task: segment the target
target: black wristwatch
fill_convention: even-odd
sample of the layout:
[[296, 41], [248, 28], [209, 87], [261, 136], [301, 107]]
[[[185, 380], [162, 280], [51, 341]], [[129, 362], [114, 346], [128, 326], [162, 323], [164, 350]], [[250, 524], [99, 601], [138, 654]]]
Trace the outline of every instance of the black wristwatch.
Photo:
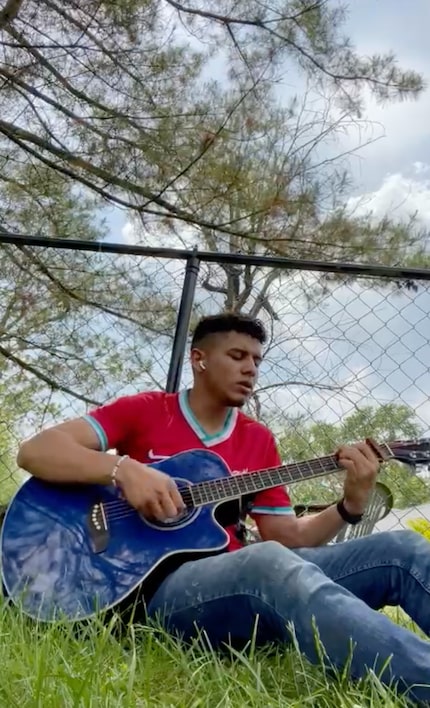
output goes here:
[[352, 514], [348, 512], [344, 505], [344, 499], [340, 499], [336, 506], [338, 512], [344, 521], [352, 525], [359, 523], [363, 519], [363, 514]]

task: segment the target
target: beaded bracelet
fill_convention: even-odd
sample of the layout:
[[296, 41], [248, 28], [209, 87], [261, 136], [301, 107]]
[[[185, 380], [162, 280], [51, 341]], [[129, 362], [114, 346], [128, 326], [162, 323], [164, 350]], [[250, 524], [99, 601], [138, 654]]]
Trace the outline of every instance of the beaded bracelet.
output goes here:
[[117, 461], [111, 473], [111, 481], [114, 487], [118, 488], [118, 483], [116, 478], [117, 472], [121, 464], [125, 459], [129, 458], [129, 455], [122, 455]]

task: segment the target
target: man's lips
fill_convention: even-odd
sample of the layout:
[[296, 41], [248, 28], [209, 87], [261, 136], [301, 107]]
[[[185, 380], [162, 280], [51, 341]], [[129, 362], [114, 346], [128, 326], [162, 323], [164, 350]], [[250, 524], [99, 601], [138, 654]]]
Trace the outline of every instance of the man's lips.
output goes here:
[[237, 386], [247, 393], [251, 393], [253, 389], [253, 384], [249, 382], [243, 381], [242, 382], [238, 382]]

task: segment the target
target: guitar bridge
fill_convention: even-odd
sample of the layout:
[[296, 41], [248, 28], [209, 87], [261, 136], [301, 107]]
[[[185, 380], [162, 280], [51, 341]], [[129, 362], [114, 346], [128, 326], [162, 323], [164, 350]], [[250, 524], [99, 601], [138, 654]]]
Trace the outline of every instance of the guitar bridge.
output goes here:
[[93, 505], [90, 509], [87, 519], [89, 532], [94, 552], [96, 553], [100, 553], [106, 550], [109, 539], [109, 531], [105, 511], [102, 502]]

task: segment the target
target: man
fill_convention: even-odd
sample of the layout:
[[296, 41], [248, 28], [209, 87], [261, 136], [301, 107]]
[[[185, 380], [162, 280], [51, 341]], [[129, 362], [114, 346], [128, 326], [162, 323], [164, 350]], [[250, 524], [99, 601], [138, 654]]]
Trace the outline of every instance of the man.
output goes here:
[[[363, 512], [378, 472], [378, 461], [367, 443], [360, 443], [337, 450], [339, 463], [346, 471], [343, 500], [315, 516], [296, 518], [284, 487], [257, 493], [251, 511], [263, 542], [242, 547], [236, 526], [228, 527], [230, 543], [227, 553], [184, 563], [160, 584], [146, 606], [149, 617], [161, 617], [167, 629], [189, 640], [198, 629], [204, 629], [214, 648], [230, 642], [243, 646], [254, 635], [258, 644], [292, 642], [292, 627], [299, 646], [311, 661], [318, 662], [320, 654], [315, 629], [326, 654], [328, 665], [342, 669], [349, 660], [351, 676], [357, 679], [373, 668], [387, 684], [392, 680], [417, 700], [430, 700], [430, 661], [430, 643], [393, 623], [377, 610], [387, 605], [401, 605], [426, 634], [430, 631], [430, 545], [419, 535], [412, 532], [383, 533], [335, 545], [326, 545], [347, 522], [355, 522]], [[147, 465], [154, 460], [193, 448], [207, 448], [221, 455], [233, 472], [265, 468], [281, 464], [271, 431], [239, 411], [254, 389], [266, 336], [261, 322], [243, 316], [223, 314], [203, 319], [196, 328], [191, 346], [191, 358], [194, 380], [191, 390], [175, 394], [157, 392], [126, 396], [92, 411], [86, 416], [49, 428], [21, 444], [17, 463], [36, 477], [55, 482], [116, 483], [129, 503], [146, 516], [162, 520], [176, 516], [184, 506], [174, 482], [167, 475]], [[117, 457], [107, 453], [108, 448], [117, 450]]]

